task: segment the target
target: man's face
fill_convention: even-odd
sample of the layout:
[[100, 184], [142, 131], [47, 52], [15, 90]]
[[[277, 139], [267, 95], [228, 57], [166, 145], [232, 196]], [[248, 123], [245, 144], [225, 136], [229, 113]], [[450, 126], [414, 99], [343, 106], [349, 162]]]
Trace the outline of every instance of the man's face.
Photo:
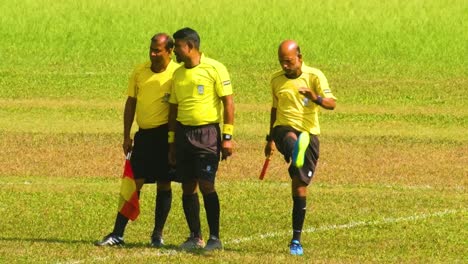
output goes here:
[[284, 53], [280, 52], [278, 56], [279, 62], [283, 70], [288, 78], [298, 78], [301, 73], [302, 60], [301, 56], [296, 53], [298, 52], [292, 51]]
[[177, 62], [184, 62], [189, 58], [190, 48], [186, 41], [181, 39], [176, 39], [175, 42], [174, 51], [176, 58]]
[[164, 40], [159, 39], [156, 41], [152, 41], [150, 47], [149, 54], [151, 62], [156, 64], [161, 63], [170, 59], [171, 53], [171, 51], [166, 49]]

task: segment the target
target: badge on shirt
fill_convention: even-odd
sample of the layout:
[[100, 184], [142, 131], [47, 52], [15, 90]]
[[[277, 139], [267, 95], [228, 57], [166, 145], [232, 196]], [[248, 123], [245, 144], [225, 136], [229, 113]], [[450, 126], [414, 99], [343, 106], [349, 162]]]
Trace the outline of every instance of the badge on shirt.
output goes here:
[[203, 93], [204, 95], [204, 85], [199, 85], [197, 86], [198, 94], [202, 95]]
[[222, 82], [224, 87], [225, 86], [226, 86], [231, 84], [230, 80], [227, 80]]

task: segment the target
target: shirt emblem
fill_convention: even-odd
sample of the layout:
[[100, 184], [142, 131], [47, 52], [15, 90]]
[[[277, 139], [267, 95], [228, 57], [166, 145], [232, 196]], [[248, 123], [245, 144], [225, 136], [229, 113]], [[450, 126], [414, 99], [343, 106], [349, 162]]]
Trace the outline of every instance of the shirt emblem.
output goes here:
[[197, 86], [198, 94], [202, 95], [203, 93], [204, 95], [204, 85], [199, 85]]

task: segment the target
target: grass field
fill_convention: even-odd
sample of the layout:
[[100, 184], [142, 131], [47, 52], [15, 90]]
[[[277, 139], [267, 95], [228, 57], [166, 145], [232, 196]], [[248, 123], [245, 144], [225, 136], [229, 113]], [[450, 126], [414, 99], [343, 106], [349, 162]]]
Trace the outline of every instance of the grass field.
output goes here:
[[[0, 149], [0, 215], [0, 263], [393, 263], [468, 263], [468, 194], [468, 31], [468, 3], [462, 0], [356, 1], [277, 1], [180, 1], [66, 1], [27, 0], [19, 2], [0, 0]], [[148, 40], [156, 31], [172, 32], [184, 26], [195, 28], [202, 37], [202, 51], [225, 64], [230, 71], [236, 95], [236, 153], [230, 160], [221, 163], [217, 183], [222, 209], [221, 234], [226, 250], [210, 254], [180, 252], [177, 247], [189, 233], [182, 212], [180, 185], [173, 184], [174, 201], [165, 232], [167, 248], [159, 250], [147, 247], [153, 225], [154, 185], [145, 186], [142, 195], [142, 214], [126, 231], [127, 248], [96, 249], [92, 243], [111, 231], [114, 219], [123, 160], [121, 150], [122, 114], [128, 76], [134, 65], [147, 59]], [[267, 132], [270, 104], [269, 75], [277, 69], [276, 50], [280, 41], [290, 37], [301, 44], [305, 62], [322, 70], [339, 100], [335, 111], [321, 113], [321, 157], [314, 183], [309, 187], [308, 208], [303, 238], [305, 257], [290, 257], [288, 252], [291, 224], [291, 202], [287, 165], [278, 155], [273, 158], [265, 182], [257, 179], [263, 159], [264, 136]], [[202, 209], [204, 234], [208, 232]]]

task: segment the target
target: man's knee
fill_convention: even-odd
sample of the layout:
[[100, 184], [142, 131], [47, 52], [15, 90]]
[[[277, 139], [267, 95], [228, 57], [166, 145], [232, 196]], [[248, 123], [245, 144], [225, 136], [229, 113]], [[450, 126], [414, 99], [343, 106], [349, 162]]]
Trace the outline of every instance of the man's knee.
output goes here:
[[215, 192], [215, 187], [213, 182], [202, 180], [200, 180], [199, 183], [199, 187], [202, 194], [204, 195]]
[[138, 178], [140, 179], [135, 179], [135, 182], [137, 191], [140, 191], [143, 186], [145, 182], [145, 179], [142, 179]]
[[182, 183], [182, 187], [183, 193], [184, 195], [188, 195], [193, 194], [197, 192], [197, 182], [195, 181], [186, 181]]
[[303, 197], [307, 196], [307, 184], [303, 182], [300, 178], [300, 177], [297, 176], [292, 178], [292, 195], [295, 196]]
[[169, 181], [157, 181], [157, 191], [167, 191], [171, 190], [171, 182]]

